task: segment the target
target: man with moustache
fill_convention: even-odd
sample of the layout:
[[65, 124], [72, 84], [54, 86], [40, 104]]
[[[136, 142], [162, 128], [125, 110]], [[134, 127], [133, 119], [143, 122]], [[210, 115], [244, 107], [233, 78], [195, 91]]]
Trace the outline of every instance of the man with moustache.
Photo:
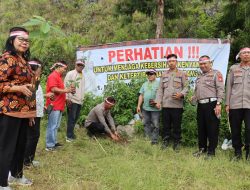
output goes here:
[[[198, 103], [197, 110], [198, 137], [199, 150], [193, 154], [196, 157], [198, 157], [207, 152], [206, 158], [212, 158], [215, 154], [215, 150], [217, 146], [218, 142], [219, 126], [221, 111], [221, 103], [224, 97], [224, 84], [222, 74], [217, 70], [212, 69], [212, 62], [208, 55], [204, 55], [199, 58], [199, 66], [202, 73], [197, 77], [195, 86], [194, 95], [191, 99], [193, 104]], [[206, 144], [208, 140], [209, 144]]]

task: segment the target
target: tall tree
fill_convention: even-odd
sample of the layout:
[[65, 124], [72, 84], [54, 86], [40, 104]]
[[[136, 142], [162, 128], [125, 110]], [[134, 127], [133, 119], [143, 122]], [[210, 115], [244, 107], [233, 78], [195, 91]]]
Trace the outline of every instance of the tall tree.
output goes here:
[[163, 37], [164, 33], [164, 25], [165, 21], [163, 20], [167, 20], [169, 21], [178, 18], [180, 18], [181, 14], [180, 14], [183, 10], [182, 4], [184, 0], [179, 0], [177, 4], [175, 0], [166, 0], [168, 1], [160, 0], [120, 0], [116, 5], [116, 13], [119, 15], [126, 15], [126, 22], [130, 23], [133, 22], [133, 14], [137, 11], [143, 13], [147, 16], [149, 17], [153, 20], [155, 20], [154, 26], [154, 31], [156, 31], [155, 36], [156, 38]]
[[249, 16], [250, 10], [250, 5], [249, 0], [228, 0], [228, 4], [224, 7], [223, 14], [219, 21], [217, 26], [218, 30], [218, 33], [223, 33], [225, 37], [226, 36], [230, 36], [232, 43], [232, 51], [230, 59], [235, 61], [235, 56], [238, 52], [240, 48], [245, 46], [249, 46], [250, 42], [250, 14]]
[[164, 0], [157, 0], [157, 17], [156, 26], [157, 24], [156, 29], [156, 34], [155, 38], [159, 38], [163, 36], [164, 19]]

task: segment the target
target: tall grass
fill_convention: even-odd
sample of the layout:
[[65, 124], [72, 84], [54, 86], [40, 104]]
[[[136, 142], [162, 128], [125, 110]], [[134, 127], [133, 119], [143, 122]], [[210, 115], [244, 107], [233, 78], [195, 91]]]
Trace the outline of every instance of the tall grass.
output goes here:
[[127, 144], [117, 144], [107, 139], [100, 138], [99, 141], [108, 154], [104, 153], [96, 141], [87, 137], [84, 128], [76, 129], [77, 139], [74, 143], [65, 143], [65, 122], [62, 123], [62, 127], [59, 132], [59, 141], [65, 145], [54, 152], [45, 152], [45, 128], [46, 120], [42, 121], [41, 136], [37, 150], [36, 159], [40, 161], [41, 165], [39, 168], [26, 169], [24, 174], [35, 181], [32, 187], [13, 187], [16, 189], [22, 190], [26, 189], [35, 190], [123, 190], [174, 190], [176, 189], [191, 190], [195, 189], [200, 190], [235, 190], [241, 189], [244, 190], [250, 190], [250, 164], [245, 161], [235, 162], [231, 162], [229, 158], [232, 153], [231, 151], [224, 152], [218, 148], [214, 159], [206, 160], [203, 157], [199, 158], [194, 158], [191, 153], [196, 150], [196, 147], [182, 147], [179, 153], [174, 152], [171, 147], [165, 151], [161, 150], [160, 145], [152, 146], [150, 142], [139, 136], [135, 137]]

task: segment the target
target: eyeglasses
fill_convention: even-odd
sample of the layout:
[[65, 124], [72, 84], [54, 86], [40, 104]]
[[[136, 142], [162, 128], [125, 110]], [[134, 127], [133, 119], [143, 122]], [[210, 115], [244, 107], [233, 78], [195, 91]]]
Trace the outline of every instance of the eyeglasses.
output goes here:
[[85, 67], [85, 65], [81, 64], [77, 64], [78, 67]]
[[250, 51], [245, 51], [240, 54], [250, 54]]
[[65, 71], [67, 71], [68, 67], [66, 66], [62, 66], [61, 68]]
[[17, 37], [18, 40], [22, 43], [26, 42], [27, 43], [28, 43], [32, 42], [28, 39], [21, 37]]

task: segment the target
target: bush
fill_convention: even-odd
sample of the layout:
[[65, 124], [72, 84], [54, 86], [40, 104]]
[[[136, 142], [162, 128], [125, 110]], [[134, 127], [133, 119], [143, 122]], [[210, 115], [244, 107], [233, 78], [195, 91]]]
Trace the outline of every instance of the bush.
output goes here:
[[196, 112], [196, 106], [192, 106], [190, 103], [186, 102], [185, 101], [184, 111], [182, 119], [182, 141], [184, 145], [192, 146], [196, 144], [198, 141], [197, 129]]
[[144, 127], [142, 121], [138, 120], [140, 121], [136, 121], [134, 127], [136, 131], [137, 134], [144, 134]]
[[229, 129], [230, 125], [229, 123], [227, 114], [225, 110], [225, 106], [226, 105], [222, 104], [222, 111], [220, 123], [219, 134], [219, 141], [221, 141], [222, 142], [225, 138], [230, 139], [231, 139], [231, 134]]
[[79, 116], [78, 124], [84, 126], [84, 123], [86, 118], [88, 114], [91, 110], [93, 108], [98, 104], [102, 102], [103, 101], [103, 97], [99, 96], [96, 96], [92, 93], [86, 93], [84, 98], [84, 102], [80, 112], [80, 118]]
[[145, 81], [139, 80], [133, 80], [128, 84], [124, 83], [126, 82], [117, 81], [108, 83], [104, 91], [104, 95], [105, 97], [109, 96], [113, 96], [116, 100], [116, 104], [112, 111], [111, 111], [114, 118], [116, 124], [119, 125], [124, 125], [128, 123], [131, 119], [133, 119], [135, 112], [136, 114], [136, 109], [138, 98], [139, 88], [140, 90], [142, 83]]

